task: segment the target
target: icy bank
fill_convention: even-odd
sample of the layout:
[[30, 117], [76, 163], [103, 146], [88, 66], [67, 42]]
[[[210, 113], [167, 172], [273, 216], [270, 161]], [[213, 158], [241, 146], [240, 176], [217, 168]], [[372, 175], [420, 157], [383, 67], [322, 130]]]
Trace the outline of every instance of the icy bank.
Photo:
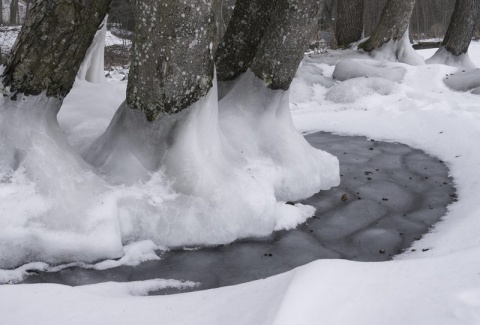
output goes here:
[[[108, 114], [104, 112], [104, 103], [86, 94], [94, 88], [79, 80], [85, 95], [71, 95], [84, 101], [85, 111], [69, 104], [61, 115], [70, 145], [59, 127], [56, 116], [61, 103], [41, 96], [20, 98], [16, 102], [2, 97], [0, 123], [2, 135], [0, 201], [0, 268], [10, 268], [27, 262], [40, 261], [56, 264], [74, 261], [91, 263], [103, 258], [118, 258], [124, 255], [123, 246], [140, 241], [151, 241], [159, 248], [195, 245], [225, 244], [240, 238], [266, 236], [274, 230], [293, 228], [314, 214], [314, 208], [300, 205], [291, 206], [283, 202], [310, 196], [322, 189], [327, 189], [339, 183], [338, 159], [311, 147], [293, 126], [288, 103], [288, 92], [271, 92], [250, 74], [223, 100], [219, 112], [216, 86], [210, 93], [181, 114], [164, 116], [153, 123], [148, 123], [142, 113], [121, 105], [104, 134], [91, 144], [92, 135], [99, 134]], [[98, 83], [95, 88], [113, 86]], [[84, 160], [72, 146], [83, 153]]]

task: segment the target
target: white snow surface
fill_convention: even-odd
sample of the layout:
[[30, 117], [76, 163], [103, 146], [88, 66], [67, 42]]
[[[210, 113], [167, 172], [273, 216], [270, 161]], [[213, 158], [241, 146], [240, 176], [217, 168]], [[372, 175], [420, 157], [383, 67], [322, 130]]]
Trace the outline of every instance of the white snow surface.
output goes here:
[[[373, 325], [396, 324], [480, 324], [480, 206], [477, 199], [480, 188], [480, 153], [477, 149], [480, 136], [480, 103], [478, 95], [450, 90], [443, 82], [445, 76], [457, 72], [457, 68], [440, 65], [409, 66], [398, 62], [396, 66], [406, 70], [404, 78], [396, 82], [395, 86], [389, 94], [366, 94], [351, 103], [335, 103], [326, 99], [326, 94], [332, 85], [327, 82], [340, 83], [331, 78], [334, 68], [332, 64], [352, 55], [349, 51], [332, 52], [328, 57], [317, 56], [305, 59], [290, 91], [293, 119], [298, 129], [304, 132], [323, 130], [348, 135], [362, 135], [379, 140], [402, 142], [436, 156], [448, 164], [458, 191], [458, 202], [450, 205], [444, 218], [432, 231], [414, 244], [416, 251], [406, 253], [389, 262], [365, 263], [337, 260], [321, 260], [277, 276], [240, 285], [212, 290], [169, 296], [138, 297], [138, 292], [147, 292], [151, 283], [130, 283], [127, 291], [114, 283], [75, 288], [49, 284], [0, 286], [0, 315], [4, 324], [25, 324], [33, 321], [37, 324], [156, 324], [160, 320], [166, 324], [364, 324]], [[470, 58], [480, 59], [480, 45], [470, 47]], [[315, 78], [311, 71], [317, 71], [320, 77]], [[84, 87], [79, 82], [76, 89]]]

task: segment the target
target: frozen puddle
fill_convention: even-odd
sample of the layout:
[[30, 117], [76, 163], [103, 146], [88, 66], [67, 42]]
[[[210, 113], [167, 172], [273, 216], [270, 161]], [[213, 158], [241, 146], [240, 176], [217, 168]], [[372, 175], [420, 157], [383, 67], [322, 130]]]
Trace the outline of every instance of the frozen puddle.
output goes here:
[[[174, 250], [160, 253], [162, 260], [145, 262], [135, 267], [123, 266], [105, 270], [96, 270], [77, 267], [66, 268], [59, 272], [34, 274], [26, 279], [25, 283], [58, 283], [70, 285], [80, 285], [111, 281], [124, 282], [162, 278], [200, 282], [199, 286], [180, 289], [160, 289], [153, 294], [161, 294], [201, 290], [242, 283], [278, 274], [318, 259], [335, 258], [363, 261], [386, 261], [406, 249], [432, 227], [446, 212], [446, 206], [456, 199], [455, 189], [448, 175], [448, 169], [441, 161], [422, 152], [401, 144], [373, 141], [362, 137], [340, 136], [322, 132], [305, 136], [312, 145], [337, 156], [340, 160], [342, 184], [331, 190], [322, 192], [302, 202], [317, 207], [316, 216], [294, 230], [277, 232], [266, 238], [240, 241], [230, 245], [207, 248]], [[424, 247], [426, 252], [431, 247]]]

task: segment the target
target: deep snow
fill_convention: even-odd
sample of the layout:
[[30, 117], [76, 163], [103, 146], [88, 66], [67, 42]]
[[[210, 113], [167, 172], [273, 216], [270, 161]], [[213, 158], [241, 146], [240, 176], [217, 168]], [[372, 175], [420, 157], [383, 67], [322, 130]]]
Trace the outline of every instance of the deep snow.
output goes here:
[[[395, 261], [378, 263], [363, 263], [334, 260], [322, 260], [275, 277], [227, 288], [165, 297], [134, 297], [125, 290], [118, 290], [118, 284], [73, 288], [54, 285], [0, 286], [0, 312], [5, 323], [27, 323], [34, 317], [37, 323], [103, 324], [107, 320], [119, 324], [138, 322], [144, 324], [157, 323], [159, 319], [168, 324], [315, 324], [319, 323], [334, 324], [478, 324], [480, 320], [480, 230], [478, 196], [480, 189], [480, 155], [477, 149], [480, 130], [479, 96], [468, 92], [451, 91], [443, 82], [444, 76], [457, 72], [457, 68], [440, 65], [408, 66], [400, 63], [394, 64], [406, 70], [405, 78], [395, 84], [391, 93], [366, 92], [352, 103], [335, 103], [326, 99], [325, 95], [336, 82], [331, 78], [334, 68], [331, 63], [351, 55], [347, 52], [333, 52], [326, 58], [320, 55], [304, 60], [291, 91], [291, 104], [295, 125], [302, 131], [324, 130], [346, 134], [366, 135], [371, 138], [402, 142], [437, 156], [448, 164], [458, 189], [459, 201], [451, 205], [443, 221], [430, 233], [414, 244], [414, 248], [432, 247], [428, 252], [417, 251], [401, 255]], [[478, 43], [474, 43], [469, 55], [478, 67], [480, 54]], [[144, 291], [149, 284], [131, 283], [132, 287], [141, 285]]]

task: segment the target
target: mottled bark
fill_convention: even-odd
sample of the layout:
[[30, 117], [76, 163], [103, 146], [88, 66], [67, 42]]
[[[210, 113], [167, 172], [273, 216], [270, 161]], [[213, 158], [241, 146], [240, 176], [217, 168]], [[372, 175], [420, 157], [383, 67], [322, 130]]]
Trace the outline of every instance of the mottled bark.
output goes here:
[[408, 28], [409, 23], [413, 10], [415, 4], [415, 0], [389, 0], [383, 10], [380, 20], [371, 37], [359, 47], [368, 52], [372, 51], [380, 47], [384, 44], [392, 40], [395, 41], [400, 40], [405, 34]]
[[127, 90], [127, 103], [130, 108], [142, 110], [149, 121], [153, 121], [161, 113], [171, 114], [179, 112], [194, 103], [201, 97], [206, 95], [212, 86], [214, 66], [213, 55], [213, 44], [216, 32], [214, 0], [191, 0], [187, 1], [169, 0], [160, 1], [156, 0], [137, 0], [135, 16], [136, 24], [133, 42], [133, 55]]
[[322, 0], [277, 0], [271, 21], [263, 37], [250, 67], [257, 77], [265, 81], [269, 88], [286, 90], [289, 88], [307, 47], [310, 39], [312, 29], [316, 26], [324, 1]]
[[216, 52], [216, 61], [217, 77], [219, 81], [224, 81], [233, 80], [248, 69], [256, 53], [259, 44], [269, 24], [272, 15], [274, 11], [277, 0], [237, 0], [234, 11], [226, 32]]
[[363, 28], [364, 0], [338, 0], [337, 7], [337, 16], [336, 21], [335, 34], [338, 46], [346, 47], [352, 43], [358, 41], [362, 38]]
[[474, 32], [476, 23], [480, 13], [480, 0], [457, 0], [456, 2], [454, 11], [446, 34], [442, 44], [449, 52], [456, 56], [458, 56], [467, 52]]
[[48, 97], [64, 98], [72, 87], [81, 62], [109, 8], [110, 0], [39, 0], [32, 5], [30, 12], [17, 40], [7, 63], [3, 76], [3, 85], [8, 88], [14, 100], [18, 92], [27, 95], [38, 95], [44, 91]]

